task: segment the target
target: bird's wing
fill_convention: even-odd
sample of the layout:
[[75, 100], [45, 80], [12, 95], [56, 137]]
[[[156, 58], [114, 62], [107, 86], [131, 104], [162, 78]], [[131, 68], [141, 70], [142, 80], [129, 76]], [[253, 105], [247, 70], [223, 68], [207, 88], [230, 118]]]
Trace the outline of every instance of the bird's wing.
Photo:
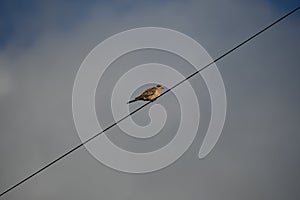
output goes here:
[[146, 98], [155, 94], [156, 90], [156, 88], [154, 87], [152, 88], [150, 88], [143, 92], [140, 96], [141, 97]]

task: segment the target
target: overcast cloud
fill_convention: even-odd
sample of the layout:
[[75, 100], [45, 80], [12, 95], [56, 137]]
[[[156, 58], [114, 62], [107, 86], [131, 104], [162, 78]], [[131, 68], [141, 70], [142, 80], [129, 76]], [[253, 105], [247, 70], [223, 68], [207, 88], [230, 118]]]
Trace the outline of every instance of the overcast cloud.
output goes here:
[[[300, 146], [299, 124], [300, 114], [300, 80], [299, 55], [300, 15], [297, 13], [217, 63], [226, 87], [228, 107], [226, 122], [221, 138], [209, 156], [202, 160], [198, 160], [198, 152], [210, 119], [210, 105], [208, 91], [200, 75], [190, 80], [200, 101], [201, 119], [199, 131], [195, 141], [186, 153], [177, 161], [169, 167], [152, 173], [137, 175], [121, 173], [106, 167], [91, 156], [83, 147], [34, 178], [2, 197], [2, 199], [20, 199], [24, 200], [43, 199], [103, 199], [107, 200], [198, 199], [212, 200], [253, 199], [299, 199], [300, 162], [299, 158]], [[198, 1], [156, 1], [145, 3], [130, 1], [126, 3], [122, 1], [92, 2], [67, 1], [31, 2], [27, 4], [20, 4], [18, 9], [13, 3], [3, 3], [3, 7], [13, 11], [0, 21], [4, 30], [9, 24], [11, 31], [2, 33], [0, 41], [0, 191], [3, 191], [76, 145], [80, 143], [72, 117], [72, 89], [75, 77], [82, 61], [97, 44], [116, 33], [137, 27], [154, 26], [174, 29], [190, 36], [199, 42], [214, 59], [293, 8], [293, 3], [282, 3], [267, 1]], [[194, 71], [192, 67], [176, 56], [163, 52], [149, 50], [124, 57], [113, 64], [104, 79], [100, 82], [96, 97], [96, 107], [100, 123], [107, 126], [113, 122], [110, 109], [110, 89], [116, 81], [109, 76], [118, 77], [135, 65], [154, 61], [172, 66], [186, 76]], [[160, 139], [139, 142], [126, 136], [116, 127], [107, 132], [112, 141], [125, 148], [136, 151], [146, 151], [158, 148], [170, 140], [179, 120], [178, 103], [170, 93], [158, 101], [166, 107], [169, 116], [164, 131], [159, 135]], [[133, 117], [139, 125], [148, 124], [147, 108]]]

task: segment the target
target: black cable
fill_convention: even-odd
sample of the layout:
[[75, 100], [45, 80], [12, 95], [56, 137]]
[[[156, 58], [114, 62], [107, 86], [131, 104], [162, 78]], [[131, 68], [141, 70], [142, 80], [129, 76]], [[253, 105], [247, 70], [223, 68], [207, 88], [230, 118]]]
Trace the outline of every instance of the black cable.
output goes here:
[[[16, 184], [12, 186], [0, 194], [0, 197], [12, 190], [20, 185], [33, 177], [46, 169], [62, 159], [87, 143], [100, 135], [116, 125], [128, 117], [132, 115], [143, 108], [151, 103], [151, 101], [150, 101], [145, 104], [141, 106], [129, 114], [125, 116], [116, 122], [112, 124], [100, 132], [96, 134], [92, 137], [83, 142], [70, 150], [57, 158], [40, 169], [29, 176], [20, 181]], [[161, 94], [157, 99], [164, 95], [176, 87], [194, 76], [214, 63], [226, 56], [240, 47], [246, 43], [253, 39], [273, 26], [279, 22], [286, 18], [300, 9], [300, 6], [299, 6], [281, 17], [272, 23], [253, 35], [247, 39], [231, 49], [217, 58], [202, 68], [198, 70], [173, 86]]]

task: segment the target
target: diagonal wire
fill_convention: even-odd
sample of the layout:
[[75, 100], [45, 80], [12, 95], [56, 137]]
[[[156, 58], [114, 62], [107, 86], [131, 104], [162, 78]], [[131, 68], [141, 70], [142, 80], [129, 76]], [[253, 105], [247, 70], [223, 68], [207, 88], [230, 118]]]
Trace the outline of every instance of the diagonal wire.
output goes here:
[[[38, 174], [45, 170], [49, 167], [61, 160], [65, 157], [78, 149], [95, 138], [104, 133], [119, 123], [140, 110], [145, 107], [151, 103], [153, 103], [150, 101], [145, 104], [141, 106], [127, 115], [122, 118], [109, 126], [100, 132], [91, 137], [80, 144], [74, 147], [70, 150], [57, 158], [38, 170], [7, 189], [0, 194], [0, 197], [24, 183]], [[261, 30], [242, 42], [223, 54], [202, 68], [196, 71], [170, 88], [168, 89], [160, 95], [157, 99], [161, 97], [184, 82], [210, 66], [214, 63], [218, 61], [234, 51], [240, 47], [261, 34], [273, 26], [289, 16], [294, 13], [300, 9], [300, 6], [299, 6], [289, 12], [276, 20], [272, 23]]]

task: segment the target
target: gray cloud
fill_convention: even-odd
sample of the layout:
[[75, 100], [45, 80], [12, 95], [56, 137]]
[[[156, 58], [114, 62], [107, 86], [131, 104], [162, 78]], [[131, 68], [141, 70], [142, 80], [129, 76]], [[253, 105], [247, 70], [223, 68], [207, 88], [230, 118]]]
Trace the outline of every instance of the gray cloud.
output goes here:
[[[84, 149], [79, 150], [35, 178], [3, 197], [3, 199], [163, 199], [293, 199], [299, 198], [298, 185], [300, 164], [299, 159], [300, 144], [299, 127], [299, 59], [299, 17], [291, 17], [234, 53], [228, 56], [217, 64], [222, 74], [227, 92], [228, 104], [228, 114], [222, 137], [211, 154], [205, 160], [198, 160], [197, 155], [209, 118], [209, 98], [201, 77], [190, 80], [199, 97], [203, 99], [200, 105], [203, 118], [198, 136], [189, 150], [179, 160], [169, 167], [154, 173], [139, 175], [124, 174], [108, 168], [97, 161]], [[132, 3], [124, 9], [117, 9], [118, 1], [113, 4], [97, 4], [84, 13], [82, 18], [68, 28], [58, 25], [60, 20], [70, 12], [67, 5], [44, 6], [40, 10], [45, 10], [44, 15], [38, 13], [37, 18], [41, 17], [47, 26], [40, 24], [39, 20], [32, 20], [32, 25], [27, 28], [29, 32], [37, 33], [30, 45], [20, 46], [21, 35], [0, 52], [0, 129], [1, 133], [0, 148], [0, 190], [2, 191], [54, 159], [80, 142], [73, 123], [71, 104], [72, 87], [76, 73], [82, 61], [93, 47], [111, 35], [131, 28], [145, 26], [160, 26], [180, 31], [192, 37], [205, 47], [212, 57], [218, 56], [284, 13], [266, 1], [229, 1], [223, 2], [211, 1], [207, 2], [193, 1], [177, 2], [137, 4]], [[151, 58], [144, 57], [132, 59], [157, 59], [173, 64], [181, 62], [169, 56], [162, 58], [154, 53]], [[188, 74], [192, 71], [192, 67], [183, 64], [181, 72]], [[65, 11], [55, 14], [56, 6]], [[107, 132], [113, 134], [118, 132], [116, 127]], [[99, 104], [97, 109], [101, 110], [107, 103]], [[103, 123], [109, 124], [112, 118], [108, 118]], [[147, 111], [142, 111], [138, 116], [146, 115]], [[154, 143], [146, 148], [157, 147]], [[146, 117], [140, 123], [148, 122]], [[175, 117], [168, 120], [179, 120]], [[162, 104], [168, 100], [162, 99]]]

